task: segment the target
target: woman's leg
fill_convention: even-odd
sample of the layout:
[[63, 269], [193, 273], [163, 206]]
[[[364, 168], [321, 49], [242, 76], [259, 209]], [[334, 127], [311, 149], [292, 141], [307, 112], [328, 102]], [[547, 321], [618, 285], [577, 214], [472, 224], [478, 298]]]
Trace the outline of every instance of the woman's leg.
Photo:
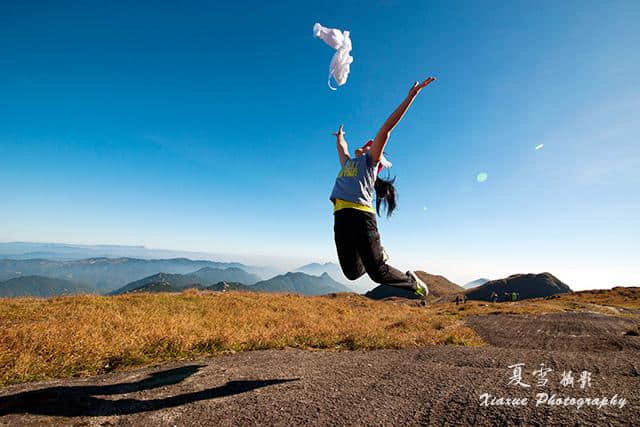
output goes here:
[[365, 268], [358, 253], [356, 245], [356, 236], [354, 219], [349, 213], [350, 209], [344, 209], [334, 213], [334, 237], [340, 265], [345, 276], [350, 280], [355, 280], [362, 276], [365, 272]]
[[408, 290], [416, 290], [416, 285], [415, 280], [410, 276], [387, 264], [384, 259], [384, 252], [382, 248], [375, 215], [364, 212], [360, 212], [360, 216], [356, 230], [357, 234], [356, 239], [356, 245], [358, 253], [367, 272], [373, 281], [383, 284], [401, 288]]

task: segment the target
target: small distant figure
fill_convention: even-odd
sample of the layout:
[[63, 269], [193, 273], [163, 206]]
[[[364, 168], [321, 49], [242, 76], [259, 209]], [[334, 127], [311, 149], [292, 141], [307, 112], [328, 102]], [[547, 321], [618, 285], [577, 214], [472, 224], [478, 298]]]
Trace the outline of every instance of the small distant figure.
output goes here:
[[491, 295], [491, 300], [493, 303], [497, 303], [498, 301], [498, 295], [494, 290]]
[[517, 302], [517, 297], [518, 297], [516, 292], [514, 290], [511, 295], [511, 300], [515, 302], [516, 300]]
[[463, 294], [462, 299], [463, 304], [466, 304], [467, 299], [466, 294]]
[[508, 302], [510, 299], [511, 298], [511, 294], [508, 292], [504, 292], [504, 293], [503, 297], [505, 302]]
[[456, 305], [459, 305], [459, 302], [460, 300], [458, 295], [456, 295], [455, 301]]

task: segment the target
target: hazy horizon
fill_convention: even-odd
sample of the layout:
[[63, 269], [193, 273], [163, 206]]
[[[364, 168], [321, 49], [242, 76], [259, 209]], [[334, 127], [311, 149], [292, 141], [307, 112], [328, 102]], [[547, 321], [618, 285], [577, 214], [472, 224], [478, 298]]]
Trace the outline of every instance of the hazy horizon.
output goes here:
[[[142, 245], [124, 245], [113, 243], [97, 243], [93, 244], [73, 242], [44, 242], [4, 241], [0, 240], [0, 245], [21, 243], [46, 245], [47, 244], [87, 247], [94, 247], [107, 246], [124, 249], [135, 248], [142, 248], [150, 253], [130, 255], [125, 252], [117, 252], [123, 255], [105, 255], [109, 257], [119, 256], [146, 259], [160, 259], [182, 257], [197, 260], [206, 260], [224, 262], [237, 262], [251, 266], [260, 267], [271, 267], [282, 272], [291, 271], [307, 264], [314, 263], [323, 264], [327, 262], [338, 264], [337, 260], [331, 259], [282, 257], [274, 255], [217, 253], [209, 253], [205, 251], [193, 251], [177, 249], [159, 248], [153, 248]], [[574, 290], [600, 289], [611, 288], [617, 286], [640, 286], [640, 282], [632, 282], [628, 283], [620, 282], [605, 283], [608, 277], [603, 277], [603, 282], [598, 286], [586, 285], [579, 281], [573, 281], [568, 278], [569, 274], [560, 273], [551, 269], [541, 269], [529, 271], [521, 270], [514, 270], [510, 271], [506, 268], [502, 270], [496, 270], [494, 274], [478, 274], [474, 275], [456, 273], [453, 269], [449, 271], [428, 268], [417, 264], [405, 267], [427, 272], [431, 274], [441, 275], [461, 286], [480, 278], [486, 278], [493, 280], [507, 277], [512, 274], [525, 273], [535, 273], [550, 272], [567, 284]], [[0, 249], [0, 260], [4, 257]], [[616, 277], [612, 273], [611, 277]], [[572, 277], [580, 277], [576, 275]]]

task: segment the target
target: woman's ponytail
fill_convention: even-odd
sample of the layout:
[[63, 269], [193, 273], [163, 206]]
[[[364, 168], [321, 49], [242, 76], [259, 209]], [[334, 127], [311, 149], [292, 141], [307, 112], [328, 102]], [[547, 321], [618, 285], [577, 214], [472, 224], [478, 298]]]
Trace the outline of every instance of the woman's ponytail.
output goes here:
[[396, 208], [396, 190], [394, 184], [396, 178], [386, 180], [377, 176], [374, 186], [376, 194], [376, 210], [378, 215], [380, 216], [380, 207], [383, 203], [387, 213], [387, 217], [390, 217], [393, 212]]

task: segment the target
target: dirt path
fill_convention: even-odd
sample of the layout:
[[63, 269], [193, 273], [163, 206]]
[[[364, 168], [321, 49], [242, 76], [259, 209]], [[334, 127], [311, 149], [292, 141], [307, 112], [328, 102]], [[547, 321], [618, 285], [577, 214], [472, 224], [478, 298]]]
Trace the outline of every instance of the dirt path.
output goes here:
[[[339, 352], [288, 350], [241, 353], [202, 360], [72, 381], [59, 381], [8, 387], [0, 390], [0, 424], [136, 425], [346, 425], [497, 425], [505, 423], [543, 425], [637, 425], [640, 421], [640, 337], [620, 335], [630, 325], [607, 316], [561, 315], [531, 317], [502, 315], [469, 320], [493, 345], [481, 348], [447, 346], [402, 350]], [[585, 407], [536, 405], [536, 394], [541, 392], [566, 397], [617, 397], [626, 399], [624, 406]], [[580, 325], [591, 331], [596, 340], [605, 336], [620, 338], [619, 344], [596, 345], [578, 349], [553, 335], [552, 331], [575, 331], [574, 343], [582, 342]], [[505, 397], [530, 398], [525, 406], [481, 406], [482, 393]], [[530, 388], [508, 384], [515, 363], [525, 363], [522, 381], [531, 384]], [[532, 371], [542, 364], [554, 370], [547, 374], [548, 384], [538, 387]], [[575, 376], [574, 387], [560, 385], [560, 373], [570, 370]], [[581, 389], [578, 379], [581, 371], [591, 372], [591, 385]], [[497, 338], [503, 330], [518, 331], [515, 339]], [[561, 350], [548, 349], [548, 341]]]

